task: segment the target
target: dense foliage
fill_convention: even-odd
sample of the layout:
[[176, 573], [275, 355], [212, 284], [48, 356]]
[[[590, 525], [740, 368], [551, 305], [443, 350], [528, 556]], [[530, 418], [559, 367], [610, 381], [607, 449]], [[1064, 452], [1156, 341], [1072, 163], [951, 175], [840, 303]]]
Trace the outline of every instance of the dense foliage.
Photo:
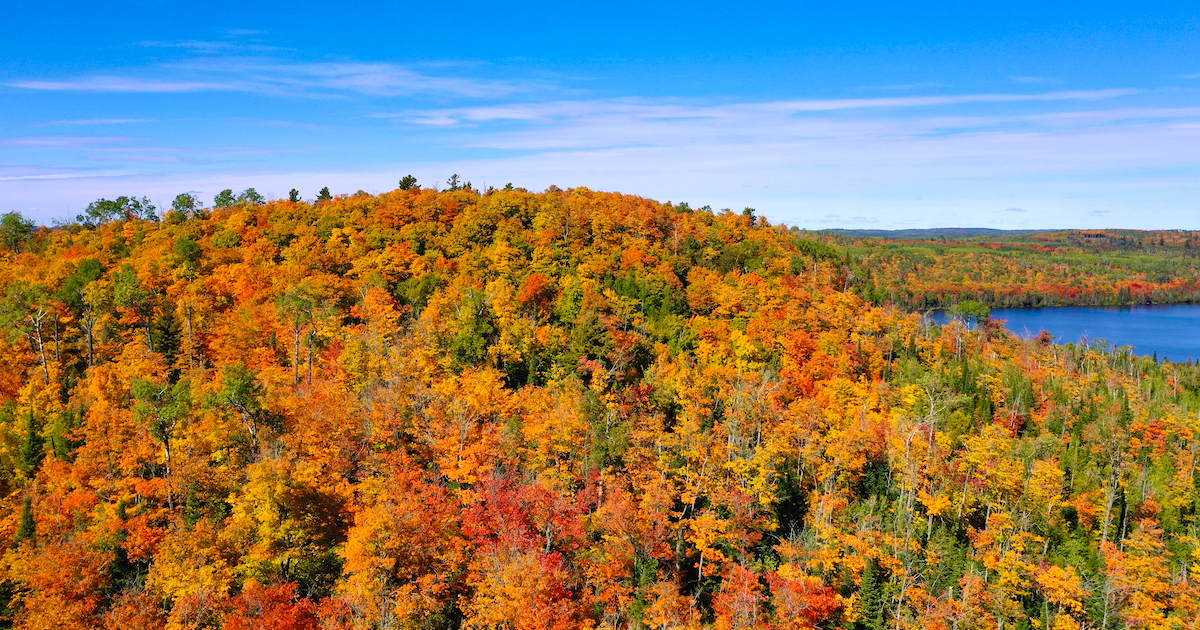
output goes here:
[[1116, 305], [1200, 302], [1200, 233], [1182, 231], [1066, 230], [1059, 231], [985, 235], [966, 238], [941, 236], [919, 239], [872, 238], [822, 235], [844, 252], [844, 262], [852, 271], [854, 290], [875, 304], [890, 303], [917, 309], [947, 307], [964, 300], [978, 300], [994, 307], [1022, 307], [1060, 305]]
[[103, 212], [75, 225], [36, 230], [18, 221], [0, 267], [5, 337], [0, 337], [0, 470], [5, 621], [21, 628], [750, 628], [931, 629], [1193, 627], [1200, 616], [1200, 592], [1191, 576], [1197, 556], [1199, 371], [1111, 350], [1016, 339], [991, 322], [926, 326], [918, 316], [860, 298], [842, 250], [747, 214], [712, 212], [588, 190], [431, 191], [410, 183], [391, 194], [265, 202], [247, 195], [211, 210], [183, 198], [163, 217]]

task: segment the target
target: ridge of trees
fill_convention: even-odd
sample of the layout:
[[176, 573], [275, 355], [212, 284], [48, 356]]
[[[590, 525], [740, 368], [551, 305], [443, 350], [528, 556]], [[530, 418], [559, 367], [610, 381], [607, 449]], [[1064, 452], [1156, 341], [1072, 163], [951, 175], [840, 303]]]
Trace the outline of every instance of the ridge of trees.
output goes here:
[[1059, 230], [957, 238], [945, 235], [929, 239], [877, 238], [816, 233], [812, 236], [842, 250], [854, 280], [851, 285], [857, 293], [875, 304], [891, 303], [910, 309], [946, 308], [964, 300], [980, 301], [992, 307], [1029, 307], [1063, 305], [1090, 306], [1200, 302], [1200, 233], [1187, 231]]
[[988, 319], [986, 302], [960, 303], [960, 320], [936, 327], [897, 304], [865, 297], [861, 245], [774, 225], [751, 210], [735, 213], [578, 188], [534, 193], [510, 186], [480, 191], [455, 179], [441, 192], [406, 180], [393, 192], [270, 200], [223, 192], [212, 208], [182, 194], [162, 217], [104, 207], [68, 226], [36, 230], [18, 215], [0, 221], [0, 512], [0, 621], [17, 628], [811, 628], [857, 630], [1103, 629], [1192, 627], [1200, 614], [1197, 452], [1200, 367], [1132, 356], [1127, 349], [1018, 339]]

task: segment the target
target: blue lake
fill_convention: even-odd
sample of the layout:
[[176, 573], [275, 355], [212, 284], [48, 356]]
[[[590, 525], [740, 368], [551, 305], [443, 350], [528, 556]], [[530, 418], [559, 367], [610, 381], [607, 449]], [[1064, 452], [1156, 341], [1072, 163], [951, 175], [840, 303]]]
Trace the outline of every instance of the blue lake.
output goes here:
[[[1049, 331], [1060, 343], [1078, 342], [1085, 337], [1090, 340], [1104, 339], [1116, 346], [1133, 346], [1135, 353], [1145, 355], [1157, 353], [1158, 359], [1168, 358], [1176, 362], [1200, 359], [1200, 304], [1119, 307], [1049, 307], [1022, 309], [996, 309], [991, 312], [992, 318], [1005, 320], [1009, 330], [1023, 337], [1035, 336], [1043, 330]], [[935, 321], [945, 322], [945, 313], [934, 313]]]

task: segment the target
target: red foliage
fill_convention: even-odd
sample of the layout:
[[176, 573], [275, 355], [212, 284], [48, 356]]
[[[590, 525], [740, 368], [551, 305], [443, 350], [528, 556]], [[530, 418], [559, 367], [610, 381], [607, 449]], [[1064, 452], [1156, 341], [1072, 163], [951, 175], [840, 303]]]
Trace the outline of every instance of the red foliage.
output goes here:
[[784, 577], [775, 572], [770, 572], [766, 577], [771, 589], [777, 618], [789, 627], [804, 628], [814, 628], [818, 622], [829, 618], [837, 613], [841, 607], [841, 603], [832, 587], [822, 584], [819, 579], [804, 576], [794, 579]]
[[242, 593], [230, 600], [231, 610], [224, 615], [224, 630], [318, 630], [317, 606], [308, 599], [296, 599], [296, 585], [292, 583], [271, 585], [264, 587], [251, 580]]

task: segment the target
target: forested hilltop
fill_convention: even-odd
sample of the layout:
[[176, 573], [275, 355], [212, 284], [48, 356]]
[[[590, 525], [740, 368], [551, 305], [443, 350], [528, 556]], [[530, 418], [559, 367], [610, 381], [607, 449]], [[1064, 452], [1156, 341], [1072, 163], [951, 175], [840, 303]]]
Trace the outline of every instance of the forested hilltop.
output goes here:
[[248, 194], [205, 210], [185, 196], [164, 216], [131, 199], [95, 203], [77, 223], [36, 231], [14, 214], [0, 222], [4, 336], [0, 336], [0, 526], [3, 620], [19, 628], [389, 629], [394, 628], [811, 628], [857, 630], [931, 630], [1193, 628], [1200, 619], [1197, 446], [1200, 368], [1133, 357], [1126, 351], [1018, 339], [993, 322], [929, 326], [903, 308], [871, 304], [846, 250], [745, 213], [716, 212], [584, 189], [431, 191], [410, 182], [387, 194], [269, 202]]
[[889, 237], [884, 231], [833, 231], [819, 234], [821, 239], [841, 250], [856, 292], [876, 304], [891, 303], [910, 309], [943, 308], [968, 299], [996, 307], [1030, 307], [1060, 305], [1117, 306], [1140, 304], [1200, 302], [1200, 232], [1174, 231], [1097, 230], [1017, 231], [950, 229], [946, 230], [902, 230]]

